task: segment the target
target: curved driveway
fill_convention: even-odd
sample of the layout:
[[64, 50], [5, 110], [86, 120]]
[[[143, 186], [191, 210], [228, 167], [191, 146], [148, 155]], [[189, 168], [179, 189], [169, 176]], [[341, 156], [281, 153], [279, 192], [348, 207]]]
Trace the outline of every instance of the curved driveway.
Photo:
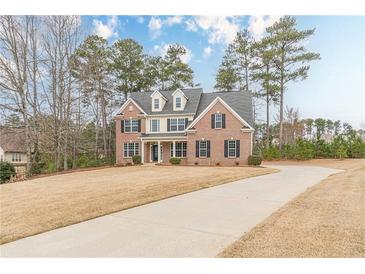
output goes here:
[[241, 180], [189, 193], [112, 214], [19, 240], [0, 246], [1, 257], [213, 257], [234, 241], [267, 217], [287, 202], [311, 186], [333, 173], [342, 172], [339, 170], [319, 167], [299, 166], [269, 166], [280, 170], [280, 172]]

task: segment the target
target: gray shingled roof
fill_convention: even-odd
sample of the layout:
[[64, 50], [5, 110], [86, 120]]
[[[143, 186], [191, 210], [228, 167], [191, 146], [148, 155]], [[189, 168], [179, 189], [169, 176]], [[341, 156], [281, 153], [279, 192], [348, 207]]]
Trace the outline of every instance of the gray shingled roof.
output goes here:
[[180, 113], [185, 114], [190, 113], [195, 114], [195, 118], [218, 96], [222, 99], [248, 123], [253, 127], [254, 125], [253, 121], [252, 98], [251, 93], [247, 91], [213, 92], [214, 93], [203, 93], [202, 88], [194, 88], [190, 89], [182, 89], [188, 100], [184, 110], [180, 111], [173, 111], [173, 102], [172, 95], [173, 91], [160, 91], [162, 95], [166, 97], [168, 101], [161, 112], [152, 112], [152, 103], [151, 96], [152, 92], [136, 92], [131, 94], [131, 98], [136, 101], [139, 106], [149, 115], [168, 114], [178, 114]]
[[191, 89], [181, 89], [182, 91], [188, 99], [184, 110], [178, 111], [173, 111], [173, 100], [172, 95], [173, 91], [160, 91], [160, 93], [168, 99], [162, 111], [158, 112], [152, 112], [152, 104], [151, 97], [152, 92], [135, 92], [131, 94], [131, 98], [136, 101], [139, 106], [149, 115], [158, 114], [172, 114], [187, 113], [191, 113], [195, 114], [199, 103], [200, 97], [203, 91], [201, 88], [195, 88]]
[[252, 97], [250, 91], [232, 91], [228, 92], [223, 92], [203, 93], [201, 97], [197, 112], [195, 117], [196, 117], [205, 110], [208, 105], [218, 96], [232, 108], [239, 115], [250, 125], [254, 128], [253, 118], [252, 101]]

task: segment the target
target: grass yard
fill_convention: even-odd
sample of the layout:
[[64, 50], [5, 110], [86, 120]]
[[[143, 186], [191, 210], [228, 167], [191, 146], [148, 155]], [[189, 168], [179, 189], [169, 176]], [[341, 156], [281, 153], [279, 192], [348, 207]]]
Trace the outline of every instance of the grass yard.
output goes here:
[[311, 165], [344, 169], [344, 172], [332, 175], [309, 189], [287, 204], [238, 240], [221, 253], [218, 257], [365, 257], [365, 160], [361, 159], [357, 160], [314, 160], [302, 162], [290, 162], [286, 161], [274, 162], [268, 162], [274, 164]]
[[274, 169], [255, 167], [208, 167], [166, 166], [138, 166], [134, 167], [118, 167], [50, 176], [16, 183], [0, 185], [1, 243], [5, 243], [36, 234], [83, 221], [100, 216], [188, 192], [225, 183], [244, 178], [276, 172]]

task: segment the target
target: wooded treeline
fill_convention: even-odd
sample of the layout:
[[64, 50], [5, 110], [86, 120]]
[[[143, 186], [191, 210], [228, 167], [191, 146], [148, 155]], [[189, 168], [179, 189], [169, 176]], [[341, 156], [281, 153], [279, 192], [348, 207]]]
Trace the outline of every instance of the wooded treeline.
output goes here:
[[[21, 126], [25, 128], [27, 153], [28, 158], [27, 171], [34, 174], [46, 169], [50, 172], [70, 168], [114, 163], [114, 140], [115, 136], [113, 116], [129, 93], [156, 90], [172, 90], [183, 87], [194, 86], [194, 74], [192, 68], [181, 60], [188, 50], [183, 46], [178, 44], [170, 45], [164, 56], [152, 56], [145, 53], [142, 46], [132, 39], [117, 40], [110, 44], [103, 38], [96, 35], [88, 35], [83, 31], [80, 16], [0, 16], [0, 114], [4, 124], [11, 126]], [[305, 123], [294, 117], [295, 111], [289, 115], [293, 121], [288, 122], [285, 113], [285, 94], [288, 90], [288, 83], [306, 79], [310, 68], [309, 63], [320, 58], [319, 54], [307, 51], [305, 47], [306, 40], [314, 34], [315, 29], [297, 30], [295, 17], [285, 16], [266, 29], [265, 35], [260, 39], [254, 39], [248, 30], [244, 29], [238, 32], [233, 42], [227, 46], [222, 62], [217, 71], [215, 89], [219, 91], [251, 90], [254, 100], [254, 118], [260, 110], [257, 105], [261, 102], [265, 103], [266, 123], [260, 124], [256, 119], [256, 143], [267, 150], [277, 146], [281, 154], [284, 150], [284, 146], [294, 144], [299, 139], [305, 137], [302, 132], [309, 132], [312, 126], [308, 119]], [[270, 111], [273, 106], [280, 108], [276, 124], [270, 124]], [[312, 122], [317, 126], [316, 137], [321, 136], [320, 120]], [[335, 129], [334, 135], [338, 135]]]
[[27, 171], [34, 174], [45, 168], [49, 171], [64, 170], [73, 167], [110, 163], [114, 163], [114, 126], [113, 115], [129, 92], [172, 89], [193, 85], [193, 71], [188, 65], [182, 62], [182, 57], [187, 50], [179, 44], [170, 45], [165, 55], [156, 57], [145, 54], [142, 46], [132, 39], [117, 40], [111, 45], [103, 38], [96, 35], [86, 35], [82, 29], [80, 16], [0, 16], [0, 105], [3, 124], [11, 126], [21, 126], [25, 129], [28, 164]]

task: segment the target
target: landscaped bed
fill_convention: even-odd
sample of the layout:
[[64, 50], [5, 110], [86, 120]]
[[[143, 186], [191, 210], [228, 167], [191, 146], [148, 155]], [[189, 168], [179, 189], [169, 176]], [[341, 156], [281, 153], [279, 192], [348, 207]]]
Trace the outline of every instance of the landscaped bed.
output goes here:
[[365, 257], [365, 159], [349, 160], [315, 160], [299, 162], [290, 161], [268, 162], [272, 164], [311, 165], [344, 169], [344, 172], [332, 175], [309, 189], [287, 204], [230, 246], [219, 255], [219, 257]]
[[233, 181], [244, 178], [277, 172], [273, 169], [258, 167], [227, 167], [165, 166], [134, 166], [132, 167], [119, 167], [72, 173], [46, 177], [15, 183], [0, 185], [1, 243], [4, 243], [57, 228], [76, 223], [107, 214], [169, 197]]

